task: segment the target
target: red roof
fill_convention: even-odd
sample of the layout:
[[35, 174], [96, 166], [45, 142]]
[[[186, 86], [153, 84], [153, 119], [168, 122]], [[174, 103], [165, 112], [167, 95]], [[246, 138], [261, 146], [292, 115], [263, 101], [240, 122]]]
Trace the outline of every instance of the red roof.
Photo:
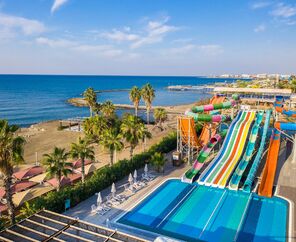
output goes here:
[[[63, 186], [71, 184], [81, 179], [81, 174], [77, 174], [73, 173], [73, 174], [68, 175], [68, 177], [64, 177], [64, 175], [61, 180], [61, 186]], [[47, 183], [48, 183], [54, 187], [57, 188], [57, 179], [55, 178], [53, 178], [47, 181]]]
[[[75, 169], [76, 169], [80, 167], [81, 167], [82, 163], [81, 165], [81, 159], [77, 160], [72, 162], [74, 170]], [[92, 161], [90, 160], [85, 160], [84, 164], [85, 162], [85, 166], [92, 163]]]
[[43, 168], [40, 166], [36, 166], [28, 168], [27, 169], [16, 172], [13, 175], [14, 177], [20, 180], [33, 177], [34, 176], [38, 175], [42, 173], [43, 173]]
[[[12, 194], [26, 190], [36, 185], [37, 184], [36, 182], [28, 181], [21, 181], [16, 183], [11, 186], [12, 192]], [[1, 187], [0, 190], [0, 198], [3, 198], [5, 196], [6, 192], [5, 193], [5, 188]]]

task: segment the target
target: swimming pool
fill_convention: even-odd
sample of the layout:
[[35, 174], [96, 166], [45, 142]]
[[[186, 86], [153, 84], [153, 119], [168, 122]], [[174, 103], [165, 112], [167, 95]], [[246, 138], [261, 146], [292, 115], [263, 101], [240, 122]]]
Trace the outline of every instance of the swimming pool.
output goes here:
[[140, 229], [186, 241], [286, 241], [288, 210], [288, 202], [278, 197], [268, 198], [260, 197], [255, 194], [250, 194], [239, 191], [235, 191], [191, 184], [182, 183], [180, 180], [174, 179], [165, 182], [139, 204], [120, 218], [117, 222]]

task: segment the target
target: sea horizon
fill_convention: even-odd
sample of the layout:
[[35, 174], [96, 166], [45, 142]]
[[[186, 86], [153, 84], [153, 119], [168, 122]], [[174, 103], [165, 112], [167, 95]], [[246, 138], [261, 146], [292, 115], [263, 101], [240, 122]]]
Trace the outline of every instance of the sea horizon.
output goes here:
[[[232, 81], [236, 79], [187, 76], [140, 76], [110, 75], [48, 75], [42, 74], [38, 75], [20, 74], [0, 74], [0, 118], [7, 119], [10, 123], [19, 125], [25, 127], [41, 122], [78, 117], [85, 117], [89, 115], [89, 110], [85, 107], [75, 107], [67, 103], [68, 98], [80, 97], [84, 90], [89, 87], [93, 87], [95, 90], [116, 89], [128, 89], [135, 85], [140, 87], [149, 82], [156, 89], [156, 96], [153, 105], [166, 106], [188, 104], [210, 96], [209, 94], [195, 92], [191, 91], [181, 92], [170, 92], [165, 88], [169, 85], [196, 85], [213, 84], [217, 82]], [[128, 90], [122, 92], [98, 93], [98, 102], [109, 100], [116, 104], [132, 104], [129, 99]], [[133, 112], [133, 110], [117, 110], [117, 114], [120, 116], [125, 112]], [[144, 110], [140, 112], [140, 116], [145, 116]]]

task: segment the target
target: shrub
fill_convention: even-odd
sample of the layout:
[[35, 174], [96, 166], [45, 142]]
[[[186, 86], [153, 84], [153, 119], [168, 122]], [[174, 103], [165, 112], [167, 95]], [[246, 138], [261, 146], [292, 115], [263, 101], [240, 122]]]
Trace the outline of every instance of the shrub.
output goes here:
[[176, 144], [177, 138], [176, 133], [173, 133], [163, 138], [161, 142], [157, 144], [152, 146], [149, 150], [144, 152], [140, 154], [135, 155], [132, 160], [124, 159], [117, 162], [112, 167], [108, 165], [101, 168], [94, 172], [90, 177], [86, 178], [84, 185], [80, 182], [79, 182], [71, 186], [64, 187], [59, 191], [54, 191], [50, 192], [43, 196], [37, 198], [29, 202], [30, 204], [24, 206], [32, 208], [35, 210], [45, 209], [60, 213], [65, 210], [65, 200], [70, 198], [71, 202], [71, 207], [75, 206], [82, 201], [85, 200], [96, 193], [110, 186], [114, 182], [116, 182], [122, 179], [130, 173], [137, 169], [144, 167], [145, 164], [151, 162], [152, 156], [156, 153], [168, 153], [176, 148]]

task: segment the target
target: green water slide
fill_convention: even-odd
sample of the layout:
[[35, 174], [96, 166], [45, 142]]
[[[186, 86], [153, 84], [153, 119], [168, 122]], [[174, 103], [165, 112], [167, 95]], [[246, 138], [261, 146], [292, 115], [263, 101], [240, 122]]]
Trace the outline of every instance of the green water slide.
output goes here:
[[229, 184], [229, 188], [233, 190], [237, 190], [243, 174], [252, 157], [254, 151], [259, 129], [264, 115], [264, 111], [261, 111], [257, 113], [255, 124], [254, 124], [249, 137], [249, 141], [247, 145], [246, 150], [243, 157], [239, 163], [231, 179]]
[[223, 130], [220, 134], [217, 134], [212, 137], [211, 138], [209, 142], [203, 148], [200, 152], [196, 160], [193, 165], [193, 167], [186, 172], [182, 178], [182, 182], [192, 183], [197, 174], [200, 172], [205, 162], [209, 156], [214, 147], [218, 144], [220, 140], [226, 136], [227, 132], [227, 130]]
[[261, 140], [261, 142], [257, 153], [250, 170], [246, 180], [244, 183], [243, 187], [243, 191], [247, 192], [251, 192], [252, 185], [254, 180], [262, 158], [262, 155], [264, 151], [267, 135], [267, 133], [270, 121], [271, 111], [272, 110], [267, 110], [266, 112], [265, 123], [263, 129]]

